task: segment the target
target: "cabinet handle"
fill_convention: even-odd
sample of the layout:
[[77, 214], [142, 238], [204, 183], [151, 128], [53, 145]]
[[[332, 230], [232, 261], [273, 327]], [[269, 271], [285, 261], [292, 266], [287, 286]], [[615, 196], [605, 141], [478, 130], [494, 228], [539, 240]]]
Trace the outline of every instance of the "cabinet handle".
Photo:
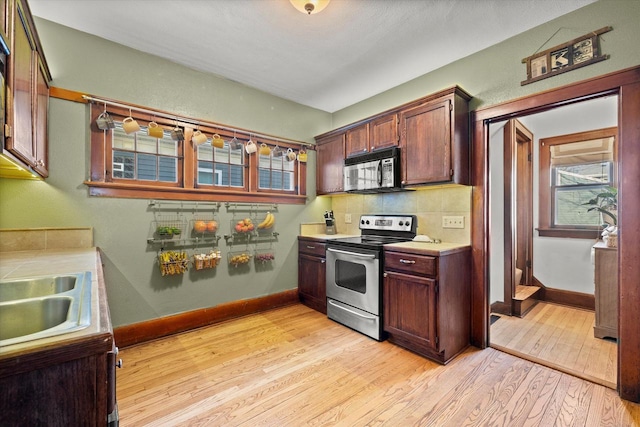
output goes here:
[[315, 249], [316, 247], [315, 246], [311, 246], [307, 245], [306, 248], [309, 249]]
[[326, 259], [321, 259], [321, 263], [323, 264], [326, 263]]
[[118, 359], [118, 360], [115, 365], [117, 368], [121, 368], [123, 367], [123, 363], [122, 359]]
[[399, 261], [404, 264], [415, 264], [415, 262], [417, 261], [413, 260], [400, 259]]

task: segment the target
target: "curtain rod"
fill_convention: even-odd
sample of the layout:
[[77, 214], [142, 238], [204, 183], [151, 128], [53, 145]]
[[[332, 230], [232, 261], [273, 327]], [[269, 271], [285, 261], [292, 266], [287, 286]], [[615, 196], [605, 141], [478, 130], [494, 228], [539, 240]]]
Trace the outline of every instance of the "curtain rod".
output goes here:
[[249, 131], [244, 129], [234, 128], [203, 120], [199, 120], [179, 115], [167, 113], [160, 111], [151, 110], [146, 108], [125, 104], [110, 100], [82, 94], [82, 98], [90, 102], [98, 104], [106, 104], [135, 111], [152, 115], [152, 116], [161, 117], [172, 120], [186, 122], [197, 126], [201, 125], [205, 125], [228, 131], [235, 132], [253, 137], [262, 138], [302, 146], [315, 147], [315, 144], [265, 134]]

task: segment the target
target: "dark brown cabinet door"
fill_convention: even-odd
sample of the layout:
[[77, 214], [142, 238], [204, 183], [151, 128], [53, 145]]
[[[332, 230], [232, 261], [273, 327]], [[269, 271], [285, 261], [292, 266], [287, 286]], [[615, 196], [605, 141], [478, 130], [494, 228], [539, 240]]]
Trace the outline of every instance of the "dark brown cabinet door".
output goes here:
[[401, 138], [402, 158], [403, 162], [402, 169], [402, 181], [404, 185], [411, 185], [450, 181], [452, 174], [451, 151], [451, 121], [450, 117], [451, 101], [448, 99], [431, 103], [402, 112], [400, 122], [402, 134]]
[[34, 166], [38, 173], [44, 177], [48, 177], [48, 142], [47, 138], [48, 122], [49, 86], [40, 59], [34, 51], [34, 61], [38, 63], [36, 79], [36, 99], [34, 120], [35, 122], [35, 155], [36, 161]]
[[346, 131], [345, 136], [345, 148], [346, 156], [349, 157], [360, 154], [367, 153], [369, 151], [369, 123], [364, 124]]
[[317, 161], [316, 188], [318, 194], [325, 194], [343, 191], [343, 186], [344, 148], [344, 134], [340, 134], [318, 141], [317, 149]]
[[7, 149], [33, 167], [37, 162], [35, 150], [33, 130], [34, 77], [35, 67], [33, 54], [35, 47], [29, 29], [25, 26], [26, 18], [20, 2], [17, 2], [15, 11], [14, 40], [13, 50], [10, 55], [10, 73], [8, 91], [8, 107], [10, 112], [8, 116], [12, 130], [7, 141]]
[[321, 257], [312, 256], [304, 254], [299, 254], [298, 271], [298, 289], [300, 300], [305, 304], [316, 310], [326, 313], [326, 263], [325, 258]]
[[406, 342], [410, 342], [412, 347], [423, 348], [427, 350], [437, 351], [436, 336], [437, 331], [436, 296], [436, 281], [433, 279], [398, 273], [386, 272], [383, 283], [384, 291], [384, 330], [392, 334], [396, 337]]
[[372, 120], [369, 124], [369, 142], [371, 151], [396, 146], [399, 144], [398, 128], [398, 114], [391, 114]]

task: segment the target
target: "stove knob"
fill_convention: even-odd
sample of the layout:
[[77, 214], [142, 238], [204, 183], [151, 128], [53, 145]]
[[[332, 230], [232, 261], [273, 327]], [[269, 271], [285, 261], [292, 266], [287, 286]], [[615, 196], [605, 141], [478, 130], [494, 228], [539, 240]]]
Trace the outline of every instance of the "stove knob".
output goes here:
[[362, 226], [363, 225], [365, 224], [365, 220], [363, 218], [361, 221]]
[[404, 225], [403, 221], [400, 221], [399, 224], [399, 226], [403, 226]]
[[411, 223], [411, 222], [412, 221], [409, 220], [405, 221], [405, 223], [406, 227], [410, 227]]
[[368, 220], [366, 220], [366, 224], [369, 225], [370, 223], [370, 221]]

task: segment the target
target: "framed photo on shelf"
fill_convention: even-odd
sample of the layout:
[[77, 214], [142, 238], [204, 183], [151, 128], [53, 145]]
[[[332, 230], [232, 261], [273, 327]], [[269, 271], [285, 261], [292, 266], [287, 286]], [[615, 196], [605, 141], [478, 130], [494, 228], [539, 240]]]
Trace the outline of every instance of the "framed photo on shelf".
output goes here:
[[602, 34], [612, 30], [612, 27], [605, 27], [565, 43], [535, 54], [523, 59], [521, 62], [526, 64], [527, 79], [521, 82], [521, 86], [537, 81], [578, 68], [608, 59], [610, 55], [603, 55], [599, 48], [599, 36]]

